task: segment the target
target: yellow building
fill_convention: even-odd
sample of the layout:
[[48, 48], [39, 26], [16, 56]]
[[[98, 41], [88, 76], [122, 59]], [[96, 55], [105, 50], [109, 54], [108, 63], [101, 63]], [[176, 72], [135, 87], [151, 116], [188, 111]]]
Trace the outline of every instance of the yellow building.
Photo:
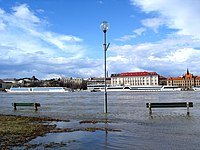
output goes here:
[[189, 89], [195, 86], [200, 86], [200, 76], [194, 76], [193, 74], [189, 73], [189, 71], [187, 68], [187, 72], [181, 77], [170, 77], [170, 75], [167, 79], [167, 85], [170, 86], [178, 86], [184, 89]]

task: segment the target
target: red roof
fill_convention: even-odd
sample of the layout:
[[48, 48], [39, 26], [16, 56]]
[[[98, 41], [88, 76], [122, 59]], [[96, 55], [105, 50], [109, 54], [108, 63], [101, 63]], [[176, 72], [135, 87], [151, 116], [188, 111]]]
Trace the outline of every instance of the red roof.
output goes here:
[[121, 73], [117, 75], [119, 76], [144, 76], [155, 75], [159, 75], [155, 72], [148, 72], [144, 71], [146, 72], [131, 72]]
[[159, 76], [160, 79], [168, 79], [164, 76]]
[[183, 78], [181, 77], [175, 77], [171, 78], [171, 80], [183, 80]]

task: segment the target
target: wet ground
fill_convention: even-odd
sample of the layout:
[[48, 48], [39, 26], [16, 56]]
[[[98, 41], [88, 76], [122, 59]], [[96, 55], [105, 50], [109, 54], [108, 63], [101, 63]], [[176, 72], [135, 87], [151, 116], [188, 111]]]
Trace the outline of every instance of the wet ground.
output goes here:
[[[199, 149], [200, 138], [200, 92], [188, 91], [180, 91], [178, 92], [108, 92], [108, 113], [107, 115], [103, 113], [104, 94], [100, 92], [84, 92], [62, 93], [36, 93], [24, 94], [0, 93], [0, 114], [10, 114], [30, 116], [49, 117], [64, 120], [70, 120], [70, 122], [52, 122], [63, 132], [51, 132], [36, 138], [26, 143], [35, 147], [30, 149], [88, 149], [88, 147], [92, 149], [167, 149]], [[186, 108], [160, 109], [153, 109], [152, 115], [149, 115], [149, 111], [146, 107], [146, 103], [153, 102], [187, 102], [190, 101], [194, 103], [194, 107], [190, 109], [190, 116], [186, 114]], [[36, 113], [33, 108], [20, 108], [15, 112], [12, 107], [12, 102], [38, 102], [42, 105]], [[21, 149], [25, 148], [25, 144], [23, 147], [14, 147], [11, 149]], [[67, 129], [71, 129], [71, 132], [63, 131]], [[93, 129], [93, 131], [87, 131], [87, 129]]]

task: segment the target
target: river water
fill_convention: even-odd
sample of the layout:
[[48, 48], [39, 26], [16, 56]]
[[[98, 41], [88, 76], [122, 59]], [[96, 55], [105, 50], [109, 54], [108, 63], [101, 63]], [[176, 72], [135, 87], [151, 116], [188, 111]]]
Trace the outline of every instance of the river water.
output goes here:
[[[38, 144], [37, 149], [45, 149], [43, 145], [50, 143], [54, 143], [53, 146], [47, 149], [97, 149], [142, 149], [153, 150], [158, 149], [167, 150], [171, 149], [190, 150], [200, 149], [200, 92], [190, 91], [179, 91], [175, 92], [108, 92], [108, 115], [103, 113], [104, 92], [80, 92], [58, 93], [6, 93], [0, 92], [0, 114], [8, 114], [32, 116], [50, 117], [54, 118], [70, 120], [70, 122], [62, 123], [64, 122], [57, 123], [57, 127], [69, 128], [94, 127], [105, 128], [109, 128], [121, 130], [121, 132], [100, 131], [92, 132], [81, 131], [62, 133], [50, 133], [32, 140], [28, 144]], [[146, 107], [146, 103], [153, 102], [189, 102], [189, 101], [194, 103], [194, 107], [190, 109], [190, 114], [188, 117], [186, 108], [153, 109], [152, 115], [149, 115], [149, 111]], [[38, 102], [42, 105], [36, 113], [32, 108], [22, 107], [15, 111], [13, 110], [12, 103], [15, 102]], [[79, 124], [79, 121], [86, 120], [104, 120], [106, 119], [111, 120], [111, 123], [83, 124]], [[56, 145], [55, 143], [62, 143], [66, 143], [61, 146]], [[22, 149], [22, 147], [16, 147], [12, 149]]]

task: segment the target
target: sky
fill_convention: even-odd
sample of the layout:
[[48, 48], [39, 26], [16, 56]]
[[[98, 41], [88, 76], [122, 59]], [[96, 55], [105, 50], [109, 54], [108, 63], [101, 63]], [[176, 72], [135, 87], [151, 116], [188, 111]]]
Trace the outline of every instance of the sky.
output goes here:
[[82, 78], [99, 77], [103, 77], [104, 73], [104, 66], [103, 33], [100, 27], [101, 21], [109, 21], [110, 27], [107, 33], [107, 41], [110, 45], [107, 51], [107, 65], [108, 75], [125, 72], [138, 72], [142, 71], [156, 72], [160, 75], [167, 77], [170, 76], [174, 77], [181, 76], [186, 73], [187, 67], [193, 75], [200, 75], [200, 70], [199, 66], [200, 62], [200, 0], [0, 0], [0, 79], [11, 78], [20, 78], [36, 76], [39, 79], [48, 79], [64, 77]]

